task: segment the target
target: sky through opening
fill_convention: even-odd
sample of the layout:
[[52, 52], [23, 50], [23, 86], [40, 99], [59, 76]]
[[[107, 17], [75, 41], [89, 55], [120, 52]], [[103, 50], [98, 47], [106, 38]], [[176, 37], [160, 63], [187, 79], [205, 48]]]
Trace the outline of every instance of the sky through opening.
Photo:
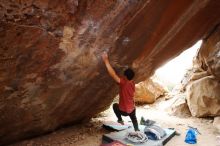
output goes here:
[[168, 83], [175, 85], [181, 82], [181, 80], [186, 72], [186, 70], [192, 67], [192, 65], [193, 57], [196, 55], [197, 51], [200, 47], [202, 43], [202, 40], [200, 40], [194, 45], [190, 48], [181, 53], [181, 54], [164, 65], [156, 70], [155, 75], [163, 82], [167, 84]]

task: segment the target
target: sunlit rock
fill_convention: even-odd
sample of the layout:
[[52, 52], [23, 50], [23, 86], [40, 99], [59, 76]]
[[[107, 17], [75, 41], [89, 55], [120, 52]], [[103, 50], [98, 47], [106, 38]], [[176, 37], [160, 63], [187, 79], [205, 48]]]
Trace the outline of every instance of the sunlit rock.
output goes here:
[[190, 113], [188, 105], [186, 99], [186, 94], [184, 93], [178, 93], [180, 94], [176, 94], [173, 98], [174, 99], [170, 99], [172, 100], [172, 104], [170, 106], [168, 110], [171, 115], [179, 116], [180, 117], [184, 117], [191, 116], [191, 113]]
[[[52, 131], [64, 125], [76, 123], [89, 118], [109, 107], [117, 93], [117, 86], [109, 76], [100, 57], [100, 53], [104, 51], [108, 51], [111, 64], [120, 74], [125, 66], [130, 66], [134, 68], [136, 75], [135, 79], [137, 83], [146, 79], [152, 75], [156, 69], [194, 44], [196, 41], [207, 37], [220, 20], [220, 2], [215, 0], [196, 1], [184, 0], [180, 1], [172, 0], [168, 1], [142, 0], [70, 0], [63, 1], [50, 0], [0, 0], [0, 100], [0, 145], [6, 144], [14, 141]], [[214, 66], [213, 71], [217, 73]]]
[[219, 56], [220, 48], [220, 27], [216, 26], [208, 38], [205, 39], [203, 44], [199, 50], [198, 54], [195, 60], [194, 61], [194, 67], [193, 69], [194, 71], [189, 78], [187, 94], [188, 94], [187, 99], [189, 107], [190, 110], [193, 116], [201, 117], [212, 116], [219, 116], [220, 114], [220, 75], [220, 54]]
[[219, 116], [220, 114], [220, 89], [219, 91], [220, 87], [219, 81], [215, 79], [216, 78], [212, 76], [209, 76], [202, 78], [191, 83], [187, 88], [187, 102], [192, 115], [198, 117], [217, 116]]
[[151, 104], [155, 102], [157, 98], [162, 97], [160, 96], [166, 95], [164, 94], [168, 91], [166, 91], [163, 86], [158, 83], [154, 81], [152, 80], [154, 79], [149, 79], [147, 80], [142, 82], [136, 85], [135, 100], [135, 102], [140, 103], [146, 103]]
[[215, 127], [217, 132], [220, 134], [220, 117], [215, 117], [213, 123], [214, 128]]

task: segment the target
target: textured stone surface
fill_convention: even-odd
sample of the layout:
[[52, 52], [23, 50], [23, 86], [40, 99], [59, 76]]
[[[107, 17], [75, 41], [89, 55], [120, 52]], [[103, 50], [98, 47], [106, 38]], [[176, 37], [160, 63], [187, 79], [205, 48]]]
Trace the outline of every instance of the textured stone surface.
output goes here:
[[201, 72], [203, 71], [208, 73], [206, 74], [212, 75], [217, 79], [220, 81], [220, 25], [217, 25], [213, 31], [212, 32], [207, 39], [205, 39], [203, 44], [200, 49], [196, 59], [196, 63], [197, 69], [198, 70]]
[[219, 116], [220, 114], [220, 53], [220, 29], [219, 25], [217, 25], [206, 39], [205, 38], [203, 44], [201, 47], [194, 62], [194, 66], [193, 71], [189, 77], [188, 94], [187, 100], [188, 102], [189, 108], [193, 116], [201, 117], [208, 116]]
[[163, 86], [156, 82], [151, 78], [147, 80], [139, 83], [139, 84], [136, 85], [136, 89], [135, 96], [134, 95], [135, 102], [140, 103], [146, 103], [151, 104], [155, 102], [157, 98], [158, 98], [162, 96], [167, 92], [163, 87]]
[[180, 1], [172, 0], [163, 1], [155, 0], [66, 0], [62, 1], [54, 0], [0, 0], [0, 94], [0, 144], [3, 144], [36, 135], [53, 130], [60, 126], [71, 123], [75, 123], [88, 118], [104, 110], [109, 106], [117, 92], [117, 86], [109, 77], [100, 58], [100, 52], [106, 49], [109, 53], [111, 62], [117, 71], [121, 72], [124, 66], [131, 66], [136, 70], [136, 82], [144, 80], [153, 74], [155, 69], [193, 44], [198, 40], [207, 37], [220, 20], [220, 4], [218, 0], [182, 0]]
[[172, 98], [173, 101], [171, 105], [168, 110], [171, 115], [179, 116], [180, 117], [184, 117], [191, 116], [191, 115], [186, 99], [186, 94], [184, 93], [178, 93], [180, 94], [176, 94], [174, 98], [173, 96], [173, 100]]
[[215, 116], [219, 116], [220, 114], [220, 85], [218, 80], [217, 80], [212, 76], [209, 76], [202, 78], [191, 83], [187, 88], [187, 102], [189, 106], [190, 111], [193, 116], [200, 117]]
[[220, 117], [215, 117], [214, 120], [213, 125], [216, 129], [216, 130], [220, 135]]

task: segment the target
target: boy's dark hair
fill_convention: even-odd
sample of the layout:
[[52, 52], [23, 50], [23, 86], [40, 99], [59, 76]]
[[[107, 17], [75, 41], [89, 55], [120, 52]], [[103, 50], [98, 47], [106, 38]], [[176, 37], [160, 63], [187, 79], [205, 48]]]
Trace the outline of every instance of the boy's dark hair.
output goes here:
[[133, 79], [135, 75], [134, 71], [130, 68], [127, 68], [124, 72], [124, 76], [126, 76], [128, 80], [132, 80]]

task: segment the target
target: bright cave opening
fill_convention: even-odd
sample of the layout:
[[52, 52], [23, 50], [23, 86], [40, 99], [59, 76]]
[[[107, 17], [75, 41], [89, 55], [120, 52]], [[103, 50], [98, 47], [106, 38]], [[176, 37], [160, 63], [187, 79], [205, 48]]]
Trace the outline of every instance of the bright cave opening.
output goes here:
[[184, 51], [178, 56], [167, 63], [161, 67], [156, 70], [155, 74], [156, 76], [163, 85], [170, 91], [171, 91], [175, 88], [174, 87], [180, 84], [182, 79], [184, 78], [184, 76], [189, 69], [192, 68], [193, 64], [193, 59], [196, 55], [202, 43], [202, 40], [200, 40], [193, 45], [193, 46], [188, 49]]

